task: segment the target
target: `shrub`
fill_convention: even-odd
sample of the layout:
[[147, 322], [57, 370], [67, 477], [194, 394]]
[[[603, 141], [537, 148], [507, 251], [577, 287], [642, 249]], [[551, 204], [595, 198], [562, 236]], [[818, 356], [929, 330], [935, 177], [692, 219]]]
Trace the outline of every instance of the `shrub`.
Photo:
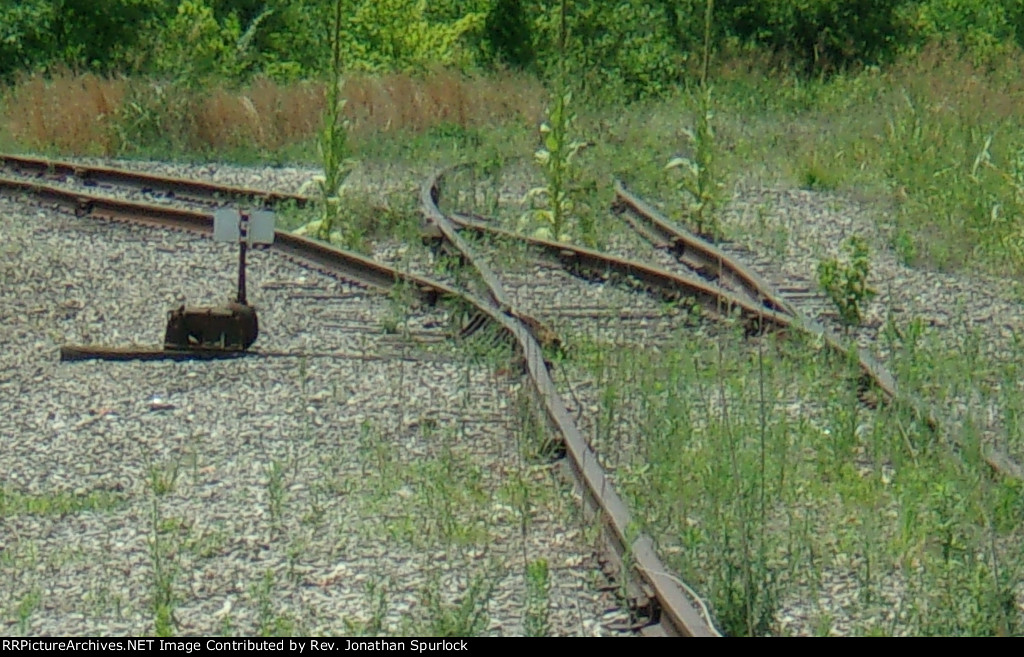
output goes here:
[[869, 272], [869, 252], [867, 242], [859, 236], [852, 236], [844, 242], [843, 249], [848, 256], [847, 262], [842, 263], [837, 259], [831, 259], [820, 262], [818, 266], [819, 283], [839, 310], [841, 320], [848, 326], [857, 325], [862, 321], [862, 306], [878, 293], [867, 285], [867, 279]]

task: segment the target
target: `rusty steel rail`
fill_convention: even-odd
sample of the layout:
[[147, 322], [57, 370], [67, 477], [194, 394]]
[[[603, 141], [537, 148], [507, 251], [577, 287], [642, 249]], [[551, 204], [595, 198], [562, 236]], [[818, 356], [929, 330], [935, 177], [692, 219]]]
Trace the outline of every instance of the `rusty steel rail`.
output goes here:
[[[184, 230], [208, 236], [213, 233], [213, 219], [211, 213], [143, 203], [89, 194], [53, 186], [0, 177], [0, 189], [33, 196], [77, 215], [173, 230]], [[278, 230], [275, 234], [273, 249], [306, 266], [334, 275], [340, 275], [375, 289], [388, 291], [397, 283], [406, 283], [424, 302], [435, 303], [442, 292], [458, 297], [460, 293], [446, 289], [440, 284], [408, 274], [397, 277], [395, 270], [357, 254], [346, 253], [347, 258], [338, 258], [337, 249], [305, 237]]]
[[[491, 269], [477, 257], [471, 248], [459, 235], [455, 227], [450, 221], [438, 208], [439, 180], [445, 174], [443, 170], [434, 176], [426, 180], [421, 188], [421, 211], [429, 226], [438, 231], [437, 237], [454, 248], [458, 257], [475, 270], [483, 281], [489, 298], [498, 310], [522, 322], [540, 345], [547, 347], [561, 347], [561, 340], [553, 330], [536, 318], [518, 309], [514, 308], [501, 282]], [[429, 233], [425, 238], [430, 239]]]
[[[648, 203], [627, 191], [623, 183], [615, 181], [616, 202], [655, 230], [666, 241], [679, 246], [685, 252], [702, 254], [702, 258], [712, 259], [720, 264], [722, 270], [741, 282], [751, 296], [769, 301], [772, 305], [783, 309], [789, 325], [821, 341], [831, 350], [839, 354], [849, 354], [852, 346], [844, 341], [834, 332], [815, 320], [805, 317], [766, 282], [741, 264], [709, 243], [667, 219]], [[878, 386], [887, 401], [908, 402], [915, 415], [933, 430], [938, 425], [934, 414], [923, 401], [910, 398], [902, 393], [893, 375], [866, 350], [858, 346], [856, 353], [865, 384]]]
[[[273, 249], [292, 259], [328, 274], [354, 281], [383, 292], [389, 291], [396, 285], [404, 285], [413, 291], [422, 302], [434, 303], [440, 298], [449, 298], [468, 304], [511, 337], [530, 381], [533, 393], [548, 423], [562, 438], [568, 458], [568, 466], [582, 489], [586, 509], [601, 520], [609, 561], [624, 564], [628, 553], [632, 558], [620, 572], [631, 574], [634, 604], [648, 615], [651, 622], [644, 630], [647, 635], [708, 636], [718, 634], [695, 608], [685, 589], [667, 570], [656, 554], [648, 536], [633, 537], [629, 512], [569, 413], [549, 374], [541, 347], [524, 322], [497, 309], [492, 301], [453, 289], [442, 283], [397, 270], [352, 253], [277, 230]], [[0, 189], [31, 195], [82, 217], [105, 219], [205, 234], [212, 233], [212, 214], [105, 198], [39, 184], [0, 178]]]
[[[665, 246], [686, 254], [698, 265], [697, 270], [721, 272], [719, 276], [733, 281], [732, 286], [743, 288], [743, 295], [739, 296], [702, 278], [686, 276], [572, 245], [527, 237], [493, 227], [496, 222], [473, 215], [454, 212], [445, 214], [458, 228], [496, 237], [524, 242], [538, 249], [556, 263], [572, 273], [587, 273], [608, 278], [613, 274], [632, 279], [669, 299], [690, 295], [715, 314], [721, 315], [723, 310], [739, 308], [750, 326], [758, 328], [793, 329], [819, 341], [832, 352], [841, 355], [855, 353], [860, 373], [860, 386], [863, 392], [876, 387], [881, 393], [881, 402], [906, 407], [916, 420], [937, 434], [940, 430], [938, 415], [928, 402], [901, 389], [892, 373], [864, 348], [849, 344], [833, 331], [819, 322], [805, 316], [761, 278], [717, 248], [666, 219], [651, 206], [626, 190], [624, 185], [616, 183], [616, 203], [644, 222], [638, 232], [657, 246]], [[1024, 480], [1024, 468], [996, 450], [988, 448], [983, 456], [993, 470], [1013, 478]], [[866, 404], [873, 405], [874, 401], [865, 396]]]
[[[680, 254], [704, 254], [700, 257], [717, 261], [724, 272], [730, 273], [746, 287], [750, 296], [770, 301], [770, 305], [779, 308], [792, 318], [793, 326], [819, 340], [832, 351], [839, 354], [850, 354], [851, 346], [818, 321], [806, 317], [762, 279], [704, 240], [667, 219], [651, 205], [628, 191], [622, 181], [615, 181], [616, 209], [625, 210], [644, 223], [634, 226], [639, 234], [656, 246], [665, 246]], [[937, 435], [941, 430], [935, 407], [924, 400], [901, 389], [893, 375], [865, 349], [857, 347], [856, 355], [861, 373], [862, 388], [877, 387], [882, 393], [882, 403], [896, 404], [908, 409], [915, 419]], [[1024, 467], [1004, 452], [990, 445], [982, 448], [982, 457], [994, 471], [1009, 478], [1024, 481]], [[952, 444], [960, 445], [960, 441], [954, 437], [948, 437]]]
[[796, 314], [792, 305], [755, 273], [727, 255], [715, 246], [668, 219], [643, 200], [629, 192], [621, 181], [614, 180], [615, 199], [612, 210], [626, 211], [643, 222], [642, 226], [634, 226], [643, 237], [673, 253], [680, 262], [693, 270], [699, 275], [712, 281], [720, 281], [729, 287], [745, 294], [755, 303], [760, 303], [771, 309], [790, 315]]
[[[698, 253], [719, 261], [725, 271], [730, 272], [747, 286], [750, 294], [767, 300], [793, 317], [794, 326], [824, 342], [832, 351], [842, 354], [850, 353], [851, 346], [820, 323], [805, 316], [761, 279], [712, 245], [667, 219], [651, 205], [628, 191], [622, 181], [615, 181], [616, 205], [644, 222], [644, 227], [653, 230], [655, 239], [665, 244], [670, 244], [677, 253]], [[873, 385], [883, 392], [882, 402], [900, 405], [908, 409], [915, 418], [935, 434], [940, 433], [940, 424], [934, 406], [917, 396], [900, 389], [894, 376], [866, 350], [858, 347], [856, 353], [864, 386]], [[996, 473], [1024, 482], [1024, 467], [996, 447], [982, 447], [982, 457]], [[638, 230], [640, 234], [655, 243], [645, 230]], [[951, 444], [960, 445], [960, 441], [954, 437], [949, 437]]]
[[64, 362], [90, 360], [127, 361], [140, 360], [144, 361], [165, 360], [177, 361], [198, 360], [210, 360], [231, 359], [250, 355], [255, 353], [249, 351], [181, 350], [147, 347], [110, 347], [94, 345], [65, 345], [60, 348], [60, 360]]
[[[685, 636], [713, 636], [718, 634], [711, 624], [711, 620], [698, 613], [693, 604], [703, 603], [673, 576], [657, 554], [652, 539], [644, 533], [630, 541], [627, 532], [632, 522], [627, 507], [613, 489], [589, 444], [584, 439], [555, 388], [541, 354], [543, 368], [531, 373], [537, 385], [540, 403], [546, 409], [548, 422], [563, 438], [574, 476], [582, 484], [588, 514], [601, 516], [604, 520], [605, 553], [617, 573], [633, 573], [626, 581], [630, 607], [644, 613], [653, 622], [645, 631], [650, 634]], [[509, 316], [518, 330], [530, 335], [532, 345], [539, 345], [532, 322], [537, 322], [512, 309], [500, 280], [475, 254], [472, 249], [457, 233], [455, 222], [439, 209], [440, 183], [448, 169], [443, 169], [426, 180], [421, 188], [421, 211], [429, 224], [439, 232], [441, 237], [453, 246], [466, 263], [475, 268], [488, 289], [494, 308]], [[632, 563], [628, 563], [627, 553], [632, 555]]]
[[171, 197], [212, 202], [221, 201], [258, 201], [268, 206], [290, 201], [301, 207], [313, 203], [310, 196], [231, 186], [196, 180], [150, 174], [98, 165], [89, 165], [36, 157], [0, 154], [0, 167], [23, 175], [30, 174], [43, 179], [54, 177], [73, 177], [87, 184], [99, 184], [104, 183], [128, 187], [147, 192], [159, 191]]
[[[179, 350], [141, 346], [113, 347], [102, 345], [65, 345], [60, 348], [60, 361], [65, 362], [92, 360], [121, 361], [144, 361], [167, 360], [176, 361], [233, 359], [242, 357], [249, 358], [321, 358], [368, 361], [396, 360], [418, 362], [425, 358], [424, 354], [412, 355], [395, 353], [391, 354], [377, 354], [342, 352], [296, 352], [268, 351], [257, 348], [252, 348], [242, 351], [198, 350]], [[432, 360], [441, 361], [436, 357], [431, 357]]]
[[458, 228], [497, 238], [525, 243], [544, 255], [546, 260], [561, 267], [570, 273], [585, 278], [629, 281], [669, 301], [692, 298], [715, 317], [725, 317], [737, 312], [745, 319], [751, 332], [759, 332], [768, 328], [786, 328], [793, 320], [787, 315], [758, 304], [698, 277], [665, 270], [643, 262], [622, 258], [576, 245], [524, 236], [494, 227], [491, 222], [483, 221], [462, 213], [446, 213], [446, 217]]
[[[446, 213], [439, 210], [440, 186], [445, 175], [455, 168], [448, 168], [436, 173], [423, 184], [421, 191], [421, 210], [442, 237], [449, 240], [458, 247], [461, 240], [453, 229], [457, 227], [493, 237], [525, 243], [546, 256], [549, 261], [578, 276], [605, 280], [617, 278], [632, 281], [670, 301], [686, 297], [695, 299], [706, 310], [721, 318], [739, 310], [752, 331], [758, 332], [771, 326], [784, 327], [789, 325], [790, 319], [783, 313], [774, 311], [758, 301], [739, 295], [700, 276], [671, 272], [649, 264], [566, 243], [524, 236], [495, 227], [496, 223], [476, 215], [454, 212]], [[493, 273], [480, 274], [485, 280], [493, 279]]]

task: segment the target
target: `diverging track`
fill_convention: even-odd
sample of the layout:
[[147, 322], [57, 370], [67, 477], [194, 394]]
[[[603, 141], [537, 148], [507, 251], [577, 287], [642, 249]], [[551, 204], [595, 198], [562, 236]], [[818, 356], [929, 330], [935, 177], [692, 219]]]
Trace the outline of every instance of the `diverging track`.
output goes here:
[[[628, 538], [630, 514], [614, 491], [596, 457], [584, 441], [557, 392], [545, 365], [542, 350], [531, 330], [530, 321], [500, 308], [494, 299], [483, 299], [430, 279], [409, 274], [312, 240], [278, 231], [273, 249], [303, 265], [357, 282], [386, 293], [398, 285], [422, 302], [432, 304], [443, 298], [469, 306], [509, 336], [519, 356], [535, 398], [547, 422], [562, 437], [572, 470], [593, 513], [601, 521], [608, 549], [607, 556], [612, 563], [622, 563], [621, 555], [629, 553], [633, 559], [620, 567], [628, 575], [631, 607], [649, 620], [645, 633], [702, 636], [716, 633], [697, 610], [685, 591], [664, 568], [647, 537]], [[30, 194], [45, 202], [58, 205], [78, 215], [205, 234], [212, 232], [212, 218], [208, 213], [118, 200], [23, 180], [0, 179], [0, 187], [17, 193]], [[227, 197], [252, 197], [251, 190], [234, 191], [203, 186], [202, 195], [213, 193]], [[128, 172], [113, 173], [103, 172], [121, 181], [130, 177]], [[160, 181], [149, 178], [144, 184], [148, 190], [157, 187]]]
[[[616, 492], [553, 382], [544, 350], [560, 343], [540, 308], [521, 308], [507, 283], [460, 233], [472, 233], [523, 244], [545, 264], [587, 281], [597, 279], [667, 300], [692, 299], [706, 316], [718, 319], [740, 318], [749, 335], [769, 331], [808, 334], [837, 354], [852, 355], [851, 347], [825, 326], [801, 316], [792, 302], [726, 253], [675, 225], [616, 182], [616, 208], [652, 244], [674, 254], [682, 268], [670, 271], [642, 261], [614, 257], [591, 249], [525, 237], [501, 230], [484, 217], [440, 210], [439, 174], [423, 184], [419, 199], [434, 240], [438, 240], [478, 273], [483, 286], [475, 294], [425, 276], [419, 276], [298, 236], [279, 231], [274, 250], [301, 264], [387, 293], [399, 286], [419, 302], [432, 305], [443, 299], [461, 305], [503, 334], [515, 350], [539, 414], [565, 446], [566, 463], [578, 483], [591, 515], [601, 520], [608, 559], [613, 570], [627, 574], [628, 604], [649, 623], [645, 631], [652, 634], [707, 635], [716, 633], [694, 597], [666, 571], [649, 537], [632, 535], [630, 513]], [[211, 232], [209, 213], [107, 199], [39, 182], [48, 175], [71, 176], [79, 180], [128, 184], [147, 193], [170, 195], [209, 205], [228, 199], [255, 199], [256, 203], [288, 201], [301, 205], [311, 201], [307, 197], [144, 176], [136, 177], [130, 172], [41, 161], [16, 163], [14, 158], [2, 158], [5, 166], [31, 172], [37, 179], [0, 181], [0, 185], [55, 203], [78, 214], [202, 233]], [[855, 350], [860, 374], [864, 401], [900, 404], [911, 410], [919, 422], [940, 432], [935, 413], [922, 401], [906, 395], [889, 372], [863, 349]], [[1000, 472], [1016, 477], [1013, 462], [990, 451], [985, 458]]]

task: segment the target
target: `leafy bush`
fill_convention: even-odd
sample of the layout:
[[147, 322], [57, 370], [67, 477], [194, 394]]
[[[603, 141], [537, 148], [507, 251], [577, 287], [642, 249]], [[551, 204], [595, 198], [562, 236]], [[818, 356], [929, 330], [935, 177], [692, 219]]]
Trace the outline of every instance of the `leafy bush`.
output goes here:
[[204, 0], [182, 0], [174, 16], [162, 30], [156, 40], [157, 46], [153, 51], [151, 66], [154, 71], [191, 84], [197, 84], [213, 76], [238, 77], [244, 68], [245, 46], [241, 25], [236, 14], [231, 14], [222, 21], [218, 21], [211, 6]]
[[532, 26], [524, 9], [524, 0], [494, 0], [486, 19], [484, 29], [484, 37], [488, 49], [487, 58], [493, 64], [495, 60], [519, 69], [527, 69], [532, 67], [536, 57], [532, 34]]
[[952, 38], [978, 59], [988, 61], [1005, 53], [1014, 43], [1024, 47], [1024, 5], [1017, 0], [926, 0], [922, 2], [911, 3], [904, 8], [905, 20], [909, 26], [911, 41], [910, 46], [916, 47], [930, 41]]
[[[418, 71], [440, 65], [464, 70], [506, 65], [534, 70], [550, 77], [567, 59], [573, 77], [588, 87], [631, 98], [665, 94], [691, 71], [692, 54], [701, 50], [703, 0], [577, 0], [569, 6], [566, 18], [573, 45], [564, 55], [557, 46], [561, 13], [558, 2], [547, 0], [345, 0], [346, 25], [343, 56], [349, 71]], [[324, 27], [330, 23], [332, 0], [79, 0], [0, 0], [0, 77], [10, 78], [16, 72], [66, 68], [103, 72], [172, 74], [177, 80], [199, 76], [245, 77], [261, 73], [287, 81], [324, 75], [331, 55]], [[777, 61], [789, 62], [809, 74], [831, 73], [851, 65], [880, 62], [900, 50], [915, 50], [932, 41], [952, 38], [988, 64], [1016, 45], [1024, 47], [1024, 2], [1011, 0], [719, 0], [712, 43], [772, 52]]]
[[28, 0], [24, 2], [13, 2], [7, 0], [0, 5], [0, 75], [9, 76], [18, 69], [31, 69], [41, 62], [52, 56], [49, 35], [54, 18], [54, 13], [52, 4], [43, 0]]
[[91, 0], [0, 0], [0, 76], [7, 77], [19, 70], [35, 70], [60, 66], [108, 71], [125, 64], [139, 49], [139, 42], [149, 44], [141, 38], [145, 26], [166, 14], [168, 4], [160, 0], [106, 0], [102, 3]]
[[869, 272], [869, 252], [867, 242], [859, 236], [853, 236], [846, 240], [843, 247], [848, 257], [847, 262], [843, 263], [836, 259], [831, 259], [820, 262], [818, 268], [819, 283], [839, 310], [841, 320], [848, 326], [857, 325], [862, 321], [862, 306], [878, 293], [867, 285], [867, 279]]
[[467, 12], [453, 20], [439, 20], [431, 17], [426, 0], [366, 0], [358, 6], [350, 20], [351, 32], [346, 42], [345, 60], [351, 68], [370, 70], [420, 70], [435, 66], [469, 67], [475, 63], [475, 54], [466, 46], [470, 38], [482, 33], [486, 18], [485, 12]]
[[[674, 4], [666, 1], [654, 3], [634, 0], [612, 3], [601, 0], [583, 0], [572, 3], [567, 15], [567, 26], [572, 44], [566, 55], [574, 76], [588, 86], [600, 88], [612, 83], [618, 84], [626, 94], [635, 97], [663, 94], [678, 80], [687, 56], [686, 49], [691, 44], [688, 36], [672, 30], [676, 16]], [[529, 13], [535, 17], [532, 32], [541, 70], [550, 74], [561, 64], [562, 56], [557, 47], [560, 15], [556, 9], [546, 7], [547, 3], [533, 2]], [[699, 43], [700, 31], [693, 33], [693, 43]]]

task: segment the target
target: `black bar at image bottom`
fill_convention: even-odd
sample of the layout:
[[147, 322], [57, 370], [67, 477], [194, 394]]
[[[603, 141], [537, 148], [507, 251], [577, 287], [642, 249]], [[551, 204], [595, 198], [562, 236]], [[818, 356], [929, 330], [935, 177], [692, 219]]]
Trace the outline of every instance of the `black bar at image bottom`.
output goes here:
[[0, 654], [10, 652], [96, 652], [123, 651], [189, 655], [199, 653], [236, 652], [299, 655], [313, 655], [329, 653], [456, 654], [466, 654], [490, 644], [493, 650], [494, 642], [505, 639], [469, 638], [268, 638], [140, 638], [136, 639], [118, 638], [34, 638], [30, 639], [6, 638], [0, 639]]

